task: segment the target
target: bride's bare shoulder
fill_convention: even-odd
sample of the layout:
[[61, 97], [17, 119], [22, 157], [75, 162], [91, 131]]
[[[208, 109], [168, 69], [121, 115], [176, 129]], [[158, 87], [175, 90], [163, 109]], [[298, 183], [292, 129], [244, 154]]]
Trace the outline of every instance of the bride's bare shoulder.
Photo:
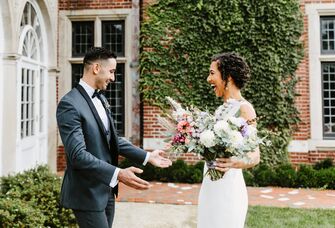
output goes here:
[[245, 100], [246, 101], [241, 102], [240, 111], [240, 116], [247, 120], [248, 121], [252, 121], [256, 119], [256, 114], [255, 110], [250, 102], [249, 102]]

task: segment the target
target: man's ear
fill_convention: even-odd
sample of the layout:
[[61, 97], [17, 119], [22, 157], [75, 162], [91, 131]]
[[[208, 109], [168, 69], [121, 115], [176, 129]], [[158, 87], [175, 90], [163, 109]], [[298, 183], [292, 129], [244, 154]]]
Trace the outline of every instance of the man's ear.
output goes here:
[[100, 70], [100, 64], [98, 63], [94, 63], [92, 67], [93, 73], [94, 74], [98, 74]]

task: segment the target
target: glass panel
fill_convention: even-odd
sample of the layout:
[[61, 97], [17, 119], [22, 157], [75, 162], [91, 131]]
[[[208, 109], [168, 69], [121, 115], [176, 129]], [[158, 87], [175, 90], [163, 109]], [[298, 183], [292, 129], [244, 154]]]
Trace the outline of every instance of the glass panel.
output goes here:
[[335, 52], [335, 39], [334, 35], [335, 29], [334, 30], [335, 17], [321, 17], [320, 19], [321, 27], [320, 25], [321, 31], [320, 30], [321, 45], [321, 53], [326, 54], [334, 54]]
[[335, 92], [335, 79], [334, 81], [335, 62], [328, 62], [326, 63], [321, 63], [322, 69], [323, 94], [323, 124], [324, 138], [327, 139], [331, 138], [334, 139], [335, 137], [335, 126], [334, 128], [335, 122], [335, 96], [334, 98]]
[[90, 48], [94, 46], [94, 22], [92, 21], [88, 21], [83, 22], [72, 22], [72, 55], [75, 57], [82, 56], [86, 55], [85, 54], [89, 49]]
[[125, 40], [124, 25], [124, 21], [103, 21], [102, 24], [102, 46], [112, 51], [118, 56], [125, 56]]
[[106, 91], [106, 96], [111, 106], [112, 113], [114, 121], [117, 131], [120, 136], [124, 136], [124, 131], [125, 125], [124, 118], [125, 114], [125, 110], [124, 105], [125, 107], [124, 86], [124, 72], [125, 64], [123, 63], [118, 63], [117, 66], [116, 74], [116, 78], [115, 82], [110, 83]]
[[82, 77], [83, 73], [83, 64], [72, 64], [72, 88], [76, 86], [79, 82], [81, 77]]

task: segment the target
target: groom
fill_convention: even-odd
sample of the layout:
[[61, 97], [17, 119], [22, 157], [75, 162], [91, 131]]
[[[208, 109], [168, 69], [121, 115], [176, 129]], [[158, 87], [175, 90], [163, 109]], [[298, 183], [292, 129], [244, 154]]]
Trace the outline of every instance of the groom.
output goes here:
[[149, 183], [135, 175], [143, 170], [133, 167], [122, 169], [117, 167], [119, 154], [133, 161], [144, 165], [148, 162], [159, 167], [167, 167], [171, 165], [171, 161], [162, 156], [163, 151], [157, 150], [149, 153], [133, 145], [128, 141], [117, 136], [112, 117], [107, 100], [99, 91], [106, 90], [108, 84], [115, 80], [116, 56], [106, 49], [99, 47], [94, 47], [86, 53], [83, 63], [84, 67], [83, 76], [78, 85], [63, 97], [59, 103], [57, 110], [57, 121], [61, 137], [66, 153], [67, 167], [65, 171], [61, 192], [61, 205], [72, 209], [81, 228], [92, 227], [106, 228], [112, 226], [115, 206], [115, 197], [118, 191], [118, 181], [133, 188], [143, 190], [149, 188]]

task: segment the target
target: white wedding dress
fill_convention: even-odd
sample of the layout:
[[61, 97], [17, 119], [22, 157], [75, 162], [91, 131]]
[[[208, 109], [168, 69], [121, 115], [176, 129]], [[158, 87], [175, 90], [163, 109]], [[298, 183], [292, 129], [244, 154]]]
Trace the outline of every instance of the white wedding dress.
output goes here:
[[[197, 228], [243, 228], [244, 226], [246, 216], [248, 207], [248, 197], [245, 183], [242, 172], [242, 169], [229, 169], [222, 178], [216, 181], [211, 181], [208, 175], [204, 176], [199, 195], [198, 206], [198, 215]], [[204, 174], [207, 172], [207, 166], [205, 163]]]

